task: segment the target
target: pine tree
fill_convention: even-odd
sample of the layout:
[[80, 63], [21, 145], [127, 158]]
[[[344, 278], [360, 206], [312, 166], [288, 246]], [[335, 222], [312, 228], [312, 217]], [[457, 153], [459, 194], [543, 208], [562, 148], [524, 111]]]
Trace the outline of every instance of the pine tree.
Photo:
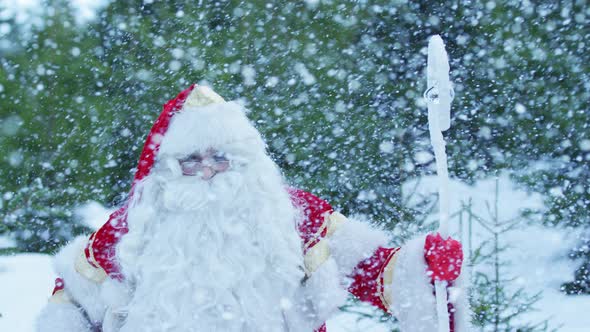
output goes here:
[[0, 192], [4, 193], [2, 207], [4, 226], [17, 240], [19, 250], [32, 251], [52, 251], [81, 230], [81, 226], [73, 222], [73, 208], [95, 194], [90, 185], [95, 178], [105, 175], [100, 170], [105, 158], [92, 143], [95, 121], [93, 100], [93, 83], [92, 74], [85, 55], [89, 46], [81, 42], [81, 36], [75, 23], [67, 0], [48, 1], [44, 8], [43, 25], [39, 27], [32, 27], [32, 38], [22, 41], [23, 48], [7, 56], [4, 68], [8, 73], [10, 87], [5, 90], [7, 98], [3, 99], [2, 112], [4, 134], [0, 143], [2, 151], [6, 151], [6, 157], [0, 161], [2, 182]]

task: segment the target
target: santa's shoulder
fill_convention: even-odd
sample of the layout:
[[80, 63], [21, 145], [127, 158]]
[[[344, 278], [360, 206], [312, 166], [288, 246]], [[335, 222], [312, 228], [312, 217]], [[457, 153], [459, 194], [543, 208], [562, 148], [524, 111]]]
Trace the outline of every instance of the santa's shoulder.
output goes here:
[[331, 205], [325, 200], [309, 192], [297, 188], [289, 187], [287, 190], [291, 198], [293, 205], [300, 211], [301, 215], [297, 224], [298, 230], [304, 243], [308, 243], [313, 246], [312, 242], [326, 236], [327, 232], [327, 219], [334, 211]]

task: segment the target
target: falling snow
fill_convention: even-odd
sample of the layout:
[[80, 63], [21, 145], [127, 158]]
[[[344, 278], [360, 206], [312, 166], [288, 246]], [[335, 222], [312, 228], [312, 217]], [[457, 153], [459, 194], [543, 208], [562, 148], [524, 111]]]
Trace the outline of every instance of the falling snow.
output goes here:
[[[471, 269], [473, 321], [479, 331], [584, 331], [590, 323], [573, 314], [590, 299], [590, 76], [590, 8], [582, 1], [499, 1], [436, 3], [429, 1], [217, 1], [116, 1], [0, 0], [0, 212], [0, 294], [11, 294], [16, 289], [27, 289], [17, 304], [0, 295], [0, 330], [20, 330], [20, 322], [28, 321], [23, 331], [32, 331], [34, 318], [50, 293], [52, 274], [47, 257], [79, 234], [87, 234], [106, 221], [106, 215], [125, 201], [147, 131], [161, 110], [162, 104], [193, 83], [212, 87], [221, 95], [244, 106], [289, 184], [317, 194], [344, 214], [359, 216], [387, 231], [395, 245], [438, 228], [439, 198], [433, 176], [437, 173], [436, 159], [430, 142], [427, 107], [451, 101], [451, 115], [438, 112], [445, 142], [448, 159], [451, 236], [460, 237], [470, 255], [467, 263]], [[371, 308], [351, 300], [329, 324], [329, 331], [392, 331], [399, 325]], [[450, 89], [445, 82], [427, 82], [428, 38], [438, 34], [444, 40], [450, 63]], [[278, 302], [282, 309], [296, 305], [285, 297]], [[224, 312], [222, 319], [236, 319], [231, 312]]]

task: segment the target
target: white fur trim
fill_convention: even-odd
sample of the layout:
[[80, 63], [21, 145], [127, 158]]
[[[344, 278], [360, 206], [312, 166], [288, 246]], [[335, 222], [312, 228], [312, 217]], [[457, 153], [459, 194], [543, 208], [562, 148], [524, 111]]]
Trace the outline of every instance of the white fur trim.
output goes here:
[[54, 268], [56, 272], [64, 281], [65, 287], [65, 291], [73, 301], [79, 304], [87, 313], [90, 319], [94, 322], [101, 322], [106, 308], [100, 297], [100, 288], [101, 284], [96, 283], [87, 279], [75, 270], [75, 262], [80, 252], [84, 250], [87, 240], [87, 236], [80, 236], [64, 247], [54, 258]]
[[[424, 258], [424, 250], [425, 236], [421, 236], [407, 242], [397, 254], [397, 260], [394, 267], [391, 289], [393, 301], [391, 309], [398, 320], [402, 332], [429, 332], [438, 330], [436, 303], [436, 299], [434, 295], [434, 289], [427, 274], [427, 264]], [[471, 318], [471, 310], [469, 304], [469, 286], [470, 274], [467, 268], [463, 265], [461, 274], [452, 287], [449, 287], [449, 302], [453, 303], [455, 310], [455, 331], [460, 332], [472, 331]]]
[[348, 294], [346, 288], [342, 286], [339, 277], [338, 266], [334, 260], [330, 258], [323, 263], [309, 278], [305, 283], [304, 290], [304, 298], [311, 302], [313, 309], [313, 322], [314, 328], [318, 327], [335, 313], [339, 307], [345, 304]]
[[469, 303], [471, 274], [468, 267], [464, 265], [461, 270], [461, 274], [452, 287], [449, 288], [449, 302], [453, 303], [455, 310], [455, 330], [458, 332], [466, 332], [474, 330], [471, 323], [472, 312]]
[[107, 308], [102, 325], [102, 332], [116, 332], [120, 331], [128, 312], [128, 305], [131, 300], [133, 288], [127, 281], [120, 281], [109, 278], [103, 282], [101, 289], [101, 295], [102, 301], [106, 304]]
[[91, 328], [81, 312], [81, 309], [70, 303], [54, 303], [50, 302], [41, 312], [37, 318], [36, 325], [36, 332], [91, 332]]
[[124, 322], [128, 310], [127, 306], [131, 300], [132, 296], [132, 287], [127, 282], [123, 281], [123, 282], [109, 278], [104, 281], [101, 290], [101, 297], [107, 307], [102, 326], [102, 332], [115, 332], [119, 331]]
[[202, 152], [212, 148], [232, 155], [232, 152], [251, 151], [253, 146], [257, 147], [259, 153], [265, 154], [265, 145], [259, 133], [250, 122], [246, 116], [246, 110], [240, 105], [234, 102], [223, 102], [197, 107], [186, 105], [181, 112], [173, 116], [169, 127], [162, 140], [158, 156], [159, 159], [167, 157], [179, 158], [195, 152]]
[[432, 285], [426, 272], [427, 266], [424, 256], [424, 246], [425, 236], [421, 236], [407, 242], [397, 254], [397, 260], [394, 267], [393, 274], [393, 279], [391, 287], [393, 304], [390, 308], [398, 320], [402, 332], [428, 332], [437, 331], [437, 324], [436, 303]]
[[342, 273], [341, 278], [350, 275], [359, 262], [371, 256], [378, 247], [386, 245], [388, 241], [387, 236], [382, 230], [372, 226], [367, 222], [356, 220], [351, 218], [341, 224], [335, 232], [329, 239], [329, 245], [331, 250], [331, 254], [338, 266], [339, 271]]
[[123, 281], [123, 282], [109, 278], [107, 278], [103, 283], [101, 289], [101, 293], [100, 295], [102, 300], [108, 308], [110, 308], [116, 311], [124, 307], [128, 304], [131, 299], [132, 295], [132, 287], [127, 283]]

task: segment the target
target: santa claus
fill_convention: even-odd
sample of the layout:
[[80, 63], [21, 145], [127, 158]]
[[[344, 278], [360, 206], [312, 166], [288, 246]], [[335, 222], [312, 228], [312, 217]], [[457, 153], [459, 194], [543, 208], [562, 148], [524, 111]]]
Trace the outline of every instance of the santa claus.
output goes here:
[[90, 236], [78, 237], [55, 256], [55, 270], [59, 274], [53, 294], [37, 321], [37, 330], [42, 332], [235, 331], [325, 331], [324, 322], [344, 304], [349, 293], [397, 316], [403, 332], [437, 331], [436, 309], [432, 283], [436, 279], [448, 281], [456, 290], [448, 306], [452, 331], [468, 324], [465, 295], [456, 279], [460, 276], [462, 259], [461, 246], [457, 241], [436, 236], [420, 237], [408, 242], [402, 249], [389, 247], [386, 234], [367, 223], [350, 219], [333, 210], [329, 203], [305, 191], [288, 187], [276, 165], [267, 154], [264, 141], [246, 117], [244, 108], [236, 102], [227, 102], [207, 87], [193, 85], [168, 102], [147, 137], [128, 199], [101, 228]]

